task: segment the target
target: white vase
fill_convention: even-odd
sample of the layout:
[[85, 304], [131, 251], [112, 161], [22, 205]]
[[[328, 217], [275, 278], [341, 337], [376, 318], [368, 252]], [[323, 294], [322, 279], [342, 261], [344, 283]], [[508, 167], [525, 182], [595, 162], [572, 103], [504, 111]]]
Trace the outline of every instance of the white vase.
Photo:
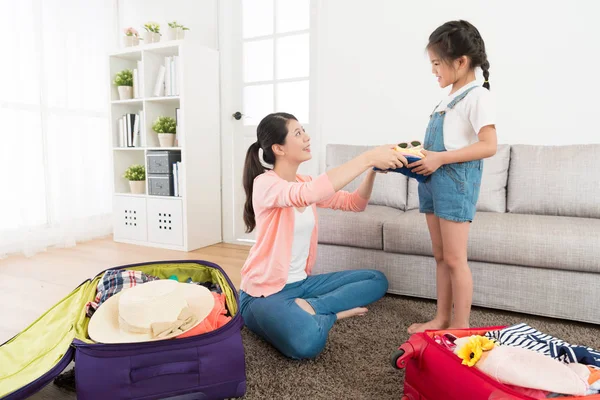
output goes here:
[[185, 36], [185, 31], [181, 28], [169, 28], [168, 31], [168, 40], [183, 40]]
[[132, 194], [145, 194], [145, 190], [146, 182], [145, 180], [143, 181], [129, 181], [130, 189]]
[[120, 100], [128, 100], [132, 99], [133, 95], [133, 90], [132, 86], [118, 86], [118, 91]]
[[160, 35], [161, 34], [157, 33], [146, 31], [145, 34], [145, 43], [148, 44], [152, 43], [156, 43], [160, 42]]
[[167, 134], [159, 133], [158, 136], [160, 144], [160, 147], [174, 147], [175, 134]]
[[139, 45], [139, 37], [133, 36], [124, 36], [123, 40], [124, 42], [125, 47], [130, 47]]

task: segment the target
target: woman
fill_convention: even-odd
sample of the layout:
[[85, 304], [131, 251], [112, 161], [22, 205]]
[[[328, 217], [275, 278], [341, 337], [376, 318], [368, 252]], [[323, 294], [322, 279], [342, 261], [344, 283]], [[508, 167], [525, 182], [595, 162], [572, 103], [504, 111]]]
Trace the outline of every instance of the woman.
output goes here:
[[[310, 138], [292, 114], [274, 113], [264, 118], [257, 127], [257, 142], [249, 146], [244, 167], [243, 182], [247, 197], [244, 212], [244, 219], [248, 233], [256, 229], [256, 241], [241, 272], [240, 311], [248, 328], [271, 344], [288, 357], [296, 359], [314, 358], [323, 350], [329, 331], [337, 319], [366, 314], [367, 310], [364, 306], [381, 298], [387, 290], [387, 280], [381, 272], [372, 270], [357, 270], [310, 276], [316, 257], [318, 225], [316, 207], [358, 212], [365, 209], [371, 194], [375, 177], [373, 166], [384, 170], [407, 165], [406, 159], [393, 149], [394, 145], [383, 146], [366, 152], [350, 161], [315, 178], [297, 175], [299, 164], [311, 159]], [[358, 189], [353, 194], [339, 190], [367, 170], [369, 171]], [[259, 155], [260, 150], [265, 163], [273, 165], [273, 169], [266, 172]]]

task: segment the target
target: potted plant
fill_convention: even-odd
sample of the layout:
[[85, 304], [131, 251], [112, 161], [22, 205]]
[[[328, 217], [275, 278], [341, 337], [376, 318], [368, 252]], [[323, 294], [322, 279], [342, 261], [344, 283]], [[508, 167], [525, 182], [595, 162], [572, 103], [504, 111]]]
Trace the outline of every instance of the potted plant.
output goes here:
[[190, 29], [176, 22], [177, 21], [173, 21], [168, 23], [169, 27], [168, 34], [169, 32], [168, 39], [169, 40], [180, 40], [184, 39], [185, 33], [186, 30]]
[[158, 135], [159, 141], [161, 147], [173, 147], [176, 131], [176, 122], [174, 118], [165, 116], [159, 116], [153, 124], [152, 128]]
[[145, 194], [146, 176], [145, 168], [143, 165], [135, 164], [129, 167], [124, 173], [123, 177], [129, 181], [130, 189], [132, 194]]
[[132, 27], [129, 27], [124, 30], [125, 37], [124, 38], [124, 43], [125, 47], [128, 47], [135, 46], [139, 45], [139, 40], [141, 39], [137, 30]]
[[133, 73], [131, 69], [127, 69], [121, 71], [116, 74], [115, 78], [114, 83], [117, 87], [119, 95], [120, 100], [127, 100], [132, 99], [133, 95]]
[[143, 25], [146, 31], [145, 33], [145, 37], [146, 43], [156, 43], [160, 41], [160, 26], [158, 23], [154, 22], [149, 22]]

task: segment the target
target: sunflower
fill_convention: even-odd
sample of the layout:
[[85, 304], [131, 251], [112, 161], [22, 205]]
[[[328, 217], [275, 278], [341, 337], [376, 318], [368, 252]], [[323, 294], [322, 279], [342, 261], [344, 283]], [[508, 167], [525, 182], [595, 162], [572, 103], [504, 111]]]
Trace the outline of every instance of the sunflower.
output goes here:
[[495, 347], [495, 342], [483, 336], [473, 335], [458, 349], [456, 349], [456, 354], [463, 360], [461, 364], [471, 367], [476, 364], [481, 357], [483, 351], [489, 351]]

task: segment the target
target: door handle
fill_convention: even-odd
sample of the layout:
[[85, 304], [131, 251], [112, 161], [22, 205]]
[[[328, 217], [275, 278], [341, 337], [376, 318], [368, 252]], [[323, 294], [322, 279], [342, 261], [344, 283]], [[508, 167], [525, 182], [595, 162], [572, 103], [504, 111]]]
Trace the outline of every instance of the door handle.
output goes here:
[[233, 118], [237, 120], [239, 120], [245, 115], [238, 111], [233, 114], [232, 115]]

